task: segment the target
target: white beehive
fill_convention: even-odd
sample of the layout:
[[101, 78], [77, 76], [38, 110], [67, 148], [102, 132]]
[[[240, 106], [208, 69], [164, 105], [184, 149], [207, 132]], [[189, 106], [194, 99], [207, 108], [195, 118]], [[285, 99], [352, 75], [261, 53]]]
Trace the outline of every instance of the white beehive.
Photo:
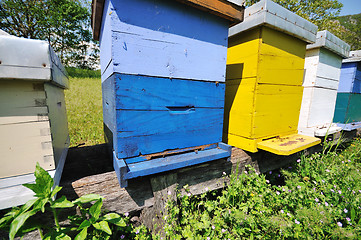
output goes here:
[[319, 31], [317, 35], [316, 43], [308, 45], [306, 54], [305, 65], [304, 89], [298, 128], [300, 134], [311, 136], [317, 136], [321, 137], [338, 132], [342, 129], [331, 123], [334, 115], [337, 94], [337, 90], [339, 82], [341, 70], [342, 59], [347, 57], [351, 46], [327, 31]]
[[64, 68], [48, 43], [44, 41], [27, 39], [1, 34], [0, 39], [0, 160], [1, 164], [0, 173], [0, 209], [6, 208], [22, 204], [33, 197], [33, 192], [21, 185], [35, 181], [33, 173], [37, 162], [54, 177], [55, 184], [59, 183], [69, 144], [69, 139], [64, 94], [64, 89], [68, 87], [68, 78]]

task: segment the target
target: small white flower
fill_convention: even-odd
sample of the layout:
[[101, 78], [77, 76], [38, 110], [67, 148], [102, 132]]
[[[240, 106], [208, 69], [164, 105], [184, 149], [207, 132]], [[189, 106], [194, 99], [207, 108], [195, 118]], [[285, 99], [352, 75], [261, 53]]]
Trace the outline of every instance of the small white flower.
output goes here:
[[280, 211], [283, 215], [284, 211], [284, 210], [280, 210]]
[[337, 222], [337, 225], [340, 227], [342, 227], [342, 223], [341, 222]]
[[326, 201], [325, 204], [324, 202], [325, 206], [329, 206], [329, 205]]
[[317, 198], [314, 199], [316, 200], [314, 201], [319, 202], [319, 199]]
[[343, 210], [345, 214], [346, 212], [347, 214], [348, 210], [346, 208]]
[[298, 224], [300, 224], [300, 222], [296, 219], [295, 218], [295, 223]]
[[280, 195], [280, 192], [278, 191], [275, 192], [277, 193], [275, 194]]
[[208, 186], [207, 188], [206, 186], [205, 191], [208, 192], [209, 190]]
[[129, 213], [127, 211], [124, 215], [126, 216], [124, 217], [128, 217], [129, 215]]
[[167, 193], [169, 195], [171, 195], [171, 191], [169, 189]]
[[221, 173], [225, 176], [226, 174], [226, 172]]
[[191, 193], [188, 192], [187, 195], [189, 198], [191, 195]]
[[297, 162], [300, 163], [301, 161], [301, 159], [297, 159]]
[[327, 172], [330, 172], [330, 170], [328, 169], [324, 170]]
[[266, 183], [269, 183], [271, 181], [267, 180], [266, 179]]

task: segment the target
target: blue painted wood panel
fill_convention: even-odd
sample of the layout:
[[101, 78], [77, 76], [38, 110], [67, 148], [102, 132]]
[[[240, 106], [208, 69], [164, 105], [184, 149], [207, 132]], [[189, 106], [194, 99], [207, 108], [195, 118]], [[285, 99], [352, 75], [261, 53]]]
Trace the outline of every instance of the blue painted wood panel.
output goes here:
[[108, 8], [103, 11], [110, 20], [110, 27], [106, 22], [102, 25], [101, 36], [102, 41], [107, 39], [103, 35], [111, 36], [111, 43], [101, 44], [101, 63], [107, 66], [102, 66], [102, 81], [106, 79], [114, 72], [130, 74], [137, 74], [151, 76], [223, 82], [225, 74], [228, 32], [228, 21], [213, 15], [175, 1], [161, 0], [110, 0], [109, 4], [104, 5]]
[[357, 65], [357, 63], [343, 63], [342, 65], [340, 79], [338, 90], [338, 92], [347, 93], [348, 93], [352, 92], [353, 88], [354, 81], [356, 73]]
[[228, 160], [230, 159], [232, 147], [229, 145], [220, 142], [211, 148], [203, 150], [196, 152], [192, 152], [158, 158], [146, 161], [127, 164], [125, 159], [121, 159], [117, 158], [116, 154], [117, 153], [113, 152], [113, 165], [121, 187], [127, 187], [128, 183], [128, 179], [144, 176], [186, 167], [214, 160], [225, 158]]
[[184, 148], [220, 142], [222, 137], [224, 94], [225, 87], [223, 83], [184, 80], [115, 74], [102, 83], [103, 93], [103, 104], [104, 122], [113, 133], [114, 149], [118, 158], [126, 158], [165, 151], [171, 149]]
[[133, 75], [115, 74], [112, 81], [115, 81], [116, 103], [116, 108], [121, 109], [161, 110], [171, 111], [178, 107], [181, 111], [180, 107], [201, 108], [224, 108], [224, 99], [225, 85], [212, 82], [194, 81], [164, 78], [137, 76]]

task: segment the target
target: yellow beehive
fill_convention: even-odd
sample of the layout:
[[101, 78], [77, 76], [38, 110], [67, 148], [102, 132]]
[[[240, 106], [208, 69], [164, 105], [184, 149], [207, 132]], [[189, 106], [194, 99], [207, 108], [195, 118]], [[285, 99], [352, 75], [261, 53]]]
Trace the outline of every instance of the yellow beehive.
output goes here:
[[224, 129], [224, 140], [229, 144], [251, 152], [257, 152], [258, 148], [282, 155], [288, 155], [320, 143], [319, 139], [297, 134], [298, 122], [303, 90], [302, 84], [303, 80], [306, 44], [315, 41], [317, 30], [316, 26], [269, 0], [264, 0], [246, 9], [244, 22], [231, 28], [229, 34], [229, 42], [227, 59], [226, 90]]

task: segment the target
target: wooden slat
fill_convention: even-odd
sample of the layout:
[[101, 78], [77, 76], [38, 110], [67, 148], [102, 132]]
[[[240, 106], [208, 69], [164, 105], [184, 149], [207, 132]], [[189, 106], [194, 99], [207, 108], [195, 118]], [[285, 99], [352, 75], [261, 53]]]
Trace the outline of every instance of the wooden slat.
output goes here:
[[243, 21], [244, 17], [244, 8], [245, 7], [236, 5], [228, 1], [224, 0], [176, 0], [183, 3], [194, 7], [211, 13], [229, 20], [233, 22], [233, 24], [232, 25]]
[[[178, 1], [196, 8], [201, 10], [206, 11], [218, 16], [226, 19], [232, 22], [232, 25], [243, 21], [244, 15], [244, 7], [235, 4], [225, 0], [176, 0]], [[93, 0], [92, 5], [92, 21], [93, 37], [95, 40], [99, 40], [100, 34], [100, 30], [102, 23], [102, 17], [104, 9], [104, 0]]]
[[47, 104], [49, 112], [49, 118], [52, 136], [52, 144], [54, 152], [55, 164], [58, 164], [62, 153], [65, 150], [63, 149], [68, 147], [69, 142], [67, 142], [68, 136], [69, 136], [68, 131], [68, 127], [65, 102], [64, 90], [49, 83], [45, 83], [45, 89], [47, 97]]
[[318, 144], [322, 141], [318, 138], [307, 136], [297, 134], [293, 134], [293, 135], [286, 136], [278, 138], [274, 138], [260, 142], [257, 144], [258, 148], [277, 154], [282, 155], [290, 155], [305, 149], [309, 148]]

